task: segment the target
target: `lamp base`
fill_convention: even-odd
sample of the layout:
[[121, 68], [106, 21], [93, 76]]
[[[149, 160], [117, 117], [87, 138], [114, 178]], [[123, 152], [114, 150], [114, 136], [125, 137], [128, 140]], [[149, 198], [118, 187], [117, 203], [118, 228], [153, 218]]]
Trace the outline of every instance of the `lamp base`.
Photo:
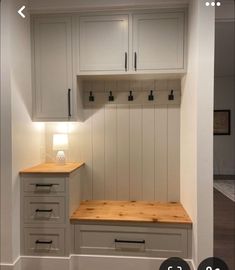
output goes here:
[[56, 164], [61, 165], [65, 165], [66, 164], [66, 160], [64, 151], [58, 151], [56, 157]]

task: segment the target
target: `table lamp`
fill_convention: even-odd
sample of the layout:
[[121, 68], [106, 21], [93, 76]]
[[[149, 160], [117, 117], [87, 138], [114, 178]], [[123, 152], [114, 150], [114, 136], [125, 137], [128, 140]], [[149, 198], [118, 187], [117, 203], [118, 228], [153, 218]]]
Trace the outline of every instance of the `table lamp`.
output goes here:
[[53, 137], [53, 150], [58, 151], [56, 157], [56, 163], [60, 165], [64, 165], [66, 163], [66, 159], [65, 155], [64, 150], [68, 150], [68, 135], [66, 134], [54, 134]]

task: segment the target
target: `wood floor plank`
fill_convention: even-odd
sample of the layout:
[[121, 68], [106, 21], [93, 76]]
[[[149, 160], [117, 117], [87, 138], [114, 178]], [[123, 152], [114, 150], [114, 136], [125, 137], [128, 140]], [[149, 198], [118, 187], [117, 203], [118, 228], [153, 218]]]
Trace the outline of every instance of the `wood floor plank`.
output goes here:
[[220, 258], [225, 261], [230, 270], [235, 269], [235, 203], [231, 200], [226, 197], [218, 191], [214, 189], [214, 256]]

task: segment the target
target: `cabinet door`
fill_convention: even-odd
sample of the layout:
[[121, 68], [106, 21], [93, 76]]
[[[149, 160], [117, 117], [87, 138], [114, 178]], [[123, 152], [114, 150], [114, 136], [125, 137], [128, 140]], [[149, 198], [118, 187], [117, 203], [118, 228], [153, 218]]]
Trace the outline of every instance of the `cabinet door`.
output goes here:
[[33, 35], [34, 57], [34, 87], [35, 91], [34, 95], [35, 115], [35, 120], [69, 120], [69, 108], [72, 115], [72, 106], [71, 102], [72, 98], [72, 44], [71, 21], [71, 17], [52, 17], [50, 18], [36, 18], [34, 21]]
[[184, 69], [184, 13], [173, 13], [143, 14], [133, 16], [133, 68], [137, 70], [165, 70]]
[[128, 15], [115, 15], [111, 16], [100, 16], [84, 17], [80, 17], [79, 50], [79, 62], [80, 72], [85, 71], [123, 71], [127, 70], [128, 48]]

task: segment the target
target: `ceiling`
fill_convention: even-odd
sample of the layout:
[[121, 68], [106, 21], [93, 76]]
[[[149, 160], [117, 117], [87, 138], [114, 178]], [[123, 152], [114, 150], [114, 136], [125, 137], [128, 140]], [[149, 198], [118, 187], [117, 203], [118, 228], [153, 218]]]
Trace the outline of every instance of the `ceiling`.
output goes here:
[[29, 9], [31, 13], [43, 12], [47, 12], [51, 11], [53, 12], [66, 11], [70, 11], [87, 10], [92, 9], [97, 10], [95, 9], [112, 8], [123, 8], [127, 7], [134, 8], [139, 8], [145, 6], [145, 7], [162, 6], [171, 6], [184, 5], [184, 6], [188, 4], [189, 0], [29, 0]]

